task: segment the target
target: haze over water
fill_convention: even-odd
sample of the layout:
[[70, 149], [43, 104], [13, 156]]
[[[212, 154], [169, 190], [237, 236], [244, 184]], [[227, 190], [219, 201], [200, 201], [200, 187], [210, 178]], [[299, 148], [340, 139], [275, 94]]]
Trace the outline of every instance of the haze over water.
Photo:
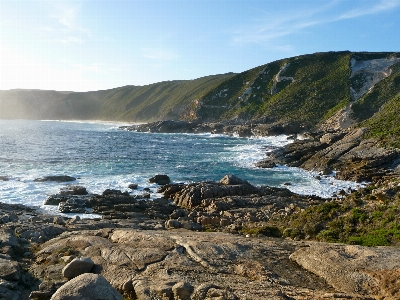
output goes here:
[[[255, 185], [285, 186], [297, 193], [318, 195], [328, 197], [341, 188], [356, 187], [354, 183], [335, 180], [331, 176], [320, 181], [314, 178], [315, 174], [295, 168], [280, 167], [271, 169], [254, 168], [254, 163], [264, 158], [267, 147], [283, 146], [289, 142], [285, 136], [261, 138], [241, 138], [209, 134], [162, 134], [140, 133], [119, 130], [117, 124], [103, 123], [44, 121], [0, 120], [0, 176], [7, 176], [9, 181], [0, 181], [0, 202], [18, 203], [41, 207], [44, 200], [67, 184], [76, 184], [85, 186], [90, 193], [101, 193], [107, 188], [127, 190], [129, 183], [139, 183], [139, 189], [131, 192], [141, 194], [143, 188], [150, 187], [154, 193], [158, 186], [147, 183], [148, 179], [156, 174], [167, 174], [173, 182], [196, 182], [204, 180], [220, 180], [225, 174], [233, 174]], [[37, 178], [50, 175], [67, 175], [79, 178], [73, 183], [33, 182]]]

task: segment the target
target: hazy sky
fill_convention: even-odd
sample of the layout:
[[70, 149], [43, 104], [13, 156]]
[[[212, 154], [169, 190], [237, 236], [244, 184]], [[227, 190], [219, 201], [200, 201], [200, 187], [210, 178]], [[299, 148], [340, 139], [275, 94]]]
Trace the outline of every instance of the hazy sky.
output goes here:
[[400, 0], [197, 0], [166, 0], [120, 1], [116, 0], [46, 1], [0, 0], [0, 89], [22, 88], [27, 89], [44, 89], [64, 91], [82, 91], [106, 89], [127, 85], [144, 85], [167, 80], [192, 79], [208, 75], [232, 72], [240, 72], [278, 59], [317, 52], [346, 50], [357, 51], [400, 51]]

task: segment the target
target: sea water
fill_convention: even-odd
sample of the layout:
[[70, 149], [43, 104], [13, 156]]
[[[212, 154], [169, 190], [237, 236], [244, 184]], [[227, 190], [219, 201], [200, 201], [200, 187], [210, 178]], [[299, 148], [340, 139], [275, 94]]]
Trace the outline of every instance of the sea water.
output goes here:
[[[270, 169], [255, 168], [255, 163], [263, 159], [272, 148], [281, 147], [293, 141], [284, 136], [257, 138], [242, 138], [224, 135], [208, 134], [170, 134], [142, 133], [120, 130], [118, 124], [94, 122], [35, 121], [19, 120], [0, 120], [0, 176], [8, 177], [7, 181], [0, 181], [0, 202], [15, 203], [43, 207], [44, 200], [50, 195], [58, 192], [61, 187], [71, 184], [85, 186], [90, 193], [101, 193], [106, 189], [117, 189], [135, 194], [141, 194], [144, 188], [150, 188], [156, 198], [157, 184], [148, 184], [148, 179], [157, 174], [167, 174], [175, 184], [179, 182], [186, 183], [206, 180], [215, 181], [220, 180], [225, 174], [233, 174], [255, 185], [266, 185], [280, 187], [286, 187], [299, 194], [312, 194], [324, 197], [329, 197], [340, 189], [357, 188], [355, 183], [336, 180], [332, 177], [322, 177], [321, 181], [314, 178], [317, 174], [300, 169], [281, 166]], [[78, 179], [71, 183], [43, 182], [35, 182], [34, 179], [52, 175], [68, 175]], [[138, 183], [139, 189], [131, 191], [127, 188], [130, 183]]]

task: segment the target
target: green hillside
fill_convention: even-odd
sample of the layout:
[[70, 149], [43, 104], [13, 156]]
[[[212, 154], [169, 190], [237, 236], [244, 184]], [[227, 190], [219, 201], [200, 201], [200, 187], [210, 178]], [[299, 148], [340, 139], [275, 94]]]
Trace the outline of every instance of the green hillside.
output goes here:
[[203, 96], [206, 92], [225, 80], [235, 75], [229, 72], [228, 74], [208, 76], [193, 80], [172, 81], [157, 83], [145, 86], [127, 86], [103, 91], [85, 92], [73, 92], [69, 93], [52, 91], [28, 90], [18, 90], [0, 91], [0, 118], [5, 119], [55, 119], [104, 120], [126, 121], [137, 122], [144, 122], [167, 119], [178, 119], [184, 110], [190, 102]]
[[[391, 114], [395, 117], [400, 89], [400, 52], [379, 52], [375, 53], [342, 51], [318, 53], [287, 58], [256, 67], [238, 74], [231, 73], [204, 77], [193, 80], [169, 81], [143, 86], [127, 86], [108, 90], [82, 93], [30, 90], [0, 91], [0, 118], [13, 119], [17, 118], [42, 119], [72, 119], [91, 120], [96, 119], [135, 122], [148, 122], [160, 120], [217, 121], [273, 123], [291, 123], [309, 129], [316, 128], [346, 107], [350, 117], [364, 126], [371, 126], [369, 136], [379, 136], [383, 141], [387, 141], [390, 135], [389, 131], [397, 132], [394, 127], [396, 122], [383, 125], [383, 121], [389, 118]], [[378, 131], [379, 126], [394, 129]]]
[[[205, 118], [222, 120], [226, 119], [251, 120], [267, 122], [295, 122], [308, 127], [312, 127], [328, 118], [334, 112], [348, 104], [350, 100], [350, 82], [348, 78], [350, 73], [349, 62], [351, 52], [329, 52], [295, 57], [278, 61], [252, 69], [237, 75], [226, 81], [201, 99], [202, 103], [197, 108], [197, 116], [201, 119]], [[213, 109], [210, 115], [209, 109]]]

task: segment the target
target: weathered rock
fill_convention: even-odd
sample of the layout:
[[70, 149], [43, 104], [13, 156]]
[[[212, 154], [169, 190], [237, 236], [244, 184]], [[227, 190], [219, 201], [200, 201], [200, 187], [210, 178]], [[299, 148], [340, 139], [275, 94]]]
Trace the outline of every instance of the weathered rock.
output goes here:
[[190, 297], [194, 290], [193, 286], [190, 283], [186, 282], [178, 282], [172, 287], [172, 291], [174, 295], [174, 299], [179, 300], [190, 299]]
[[84, 273], [89, 273], [93, 267], [94, 263], [91, 259], [86, 257], [81, 257], [83, 258], [76, 258], [74, 259], [68, 264], [63, 268], [62, 273], [63, 276], [68, 279], [71, 279]]
[[10, 230], [4, 229], [0, 229], [0, 245], [1, 247], [8, 246], [14, 247], [18, 245], [18, 240], [14, 233]]
[[18, 262], [7, 259], [5, 259], [0, 257], [0, 278], [4, 280], [8, 280], [17, 281], [19, 280], [21, 275], [21, 271]]
[[249, 184], [246, 181], [234, 175], [230, 175], [225, 175], [220, 181], [221, 184], [226, 185], [234, 185]]
[[[191, 209], [201, 204], [203, 199], [218, 198], [238, 195], [242, 196], [254, 194], [259, 194], [260, 190], [247, 182], [233, 176], [226, 176], [223, 180], [224, 183], [206, 182], [184, 185], [185, 186], [180, 185], [175, 189], [171, 189], [169, 185], [167, 188], [168, 196], [172, 198], [176, 204], [184, 208]], [[241, 182], [238, 184], [231, 184], [236, 183]]]
[[38, 182], [44, 182], [49, 181], [64, 182], [75, 181], [76, 179], [76, 178], [69, 176], [64, 175], [61, 175], [57, 176], [47, 176], [39, 178], [37, 178], [33, 181]]
[[170, 179], [168, 175], [162, 175], [158, 174], [149, 179], [149, 183], [155, 183], [161, 185], [165, 185], [170, 183]]
[[182, 227], [180, 222], [179, 221], [174, 219], [170, 219], [165, 222], [165, 228], [168, 229], [173, 229], [180, 228]]
[[319, 243], [313, 243], [306, 247], [302, 247], [289, 256], [291, 260], [295, 261], [304, 268], [320, 276], [339, 291], [347, 293], [356, 293], [366, 295], [373, 295], [379, 298], [388, 296], [392, 299], [400, 298], [398, 278], [400, 267], [400, 254], [397, 248], [389, 247], [365, 247], [353, 245], [346, 245]]
[[372, 181], [374, 177], [383, 176], [390, 173], [392, 168], [395, 168], [398, 164], [399, 150], [384, 149], [377, 147], [375, 140], [363, 140], [364, 129], [349, 130], [334, 132], [330, 132], [326, 133], [322, 132], [310, 134], [308, 139], [302, 140], [296, 140], [292, 143], [268, 153], [268, 158], [256, 164], [259, 167], [271, 167], [277, 164], [281, 164], [296, 167], [300, 167], [309, 170], [320, 171], [325, 175], [329, 175], [331, 170], [337, 170], [336, 177], [340, 179], [360, 182], [365, 181]]
[[[149, 231], [126, 229], [116, 229], [112, 231], [84, 231], [77, 235], [71, 232], [45, 243], [37, 258], [39, 262], [44, 259], [51, 262], [53, 257], [58, 257], [57, 251], [68, 246], [72, 251], [91, 258], [96, 264], [95, 271], [105, 277], [116, 289], [138, 299], [161, 299], [165, 297], [171, 299], [233, 299], [285, 299], [273, 297], [279, 291], [284, 291], [284, 294], [292, 296], [301, 290], [301, 295], [311, 298], [321, 296], [329, 288], [323, 281], [292, 263], [288, 258], [295, 249], [296, 243], [278, 239], [274, 240], [250, 238], [221, 233], [194, 232], [181, 229], [170, 231]], [[35, 274], [48, 274], [52, 268], [52, 263], [42, 264], [34, 265]]]
[[103, 276], [96, 274], [85, 273], [69, 281], [59, 288], [51, 298], [51, 300], [91, 300], [95, 299], [102, 300], [123, 300], [122, 296]]

